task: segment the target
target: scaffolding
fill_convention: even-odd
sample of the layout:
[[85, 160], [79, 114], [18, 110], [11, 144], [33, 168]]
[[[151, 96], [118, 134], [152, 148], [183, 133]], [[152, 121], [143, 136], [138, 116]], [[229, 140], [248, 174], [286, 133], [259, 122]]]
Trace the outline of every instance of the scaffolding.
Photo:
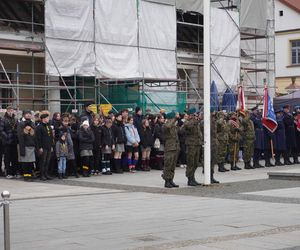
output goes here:
[[[14, 47], [8, 42], [0, 41], [0, 49], [26, 52], [31, 65], [30, 70], [23, 70], [22, 65], [16, 62], [15, 67], [7, 67], [0, 53], [0, 58], [3, 62], [3, 66], [0, 70], [0, 108], [5, 108], [8, 104], [12, 104], [17, 108], [29, 108], [35, 110], [48, 109], [51, 103], [60, 103], [63, 111], [79, 111], [85, 101], [95, 101], [99, 104], [112, 102], [104, 92], [111, 86], [128, 86], [137, 92], [138, 100], [135, 105], [142, 105], [144, 111], [149, 107], [155, 110], [163, 108], [152, 100], [150, 92], [169, 92], [163, 88], [169, 85], [174, 89], [169, 91], [185, 97], [186, 104], [184, 109], [194, 107], [199, 109], [203, 102], [203, 15], [197, 12], [177, 10], [177, 54], [178, 80], [137, 78], [133, 79], [97, 79], [93, 77], [86, 77], [78, 76], [75, 68], [73, 77], [65, 77], [61, 76], [54, 78], [50, 76], [43, 70], [38, 71], [37, 67], [44, 63], [44, 54], [47, 48], [43, 39], [44, 27], [44, 0], [30, 0], [25, 3], [18, 1], [14, 2], [27, 10], [26, 15], [13, 13], [5, 17], [5, 7], [0, 16], [0, 26], [6, 31], [19, 31], [26, 30], [27, 40], [22, 42], [15, 41]], [[246, 88], [246, 95], [254, 99], [255, 104], [259, 104], [263, 86], [266, 82], [272, 90], [275, 78], [274, 33], [274, 14], [269, 18], [266, 30], [246, 29], [241, 28], [241, 41], [252, 41], [255, 45], [251, 51], [241, 50], [242, 63], [241, 68], [241, 75]], [[214, 6], [225, 10], [240, 11], [241, 0], [211, 0]], [[117, 110], [130, 105], [134, 107], [133, 103], [123, 103], [113, 102], [113, 106]], [[57, 98], [48, 98], [53, 91], [59, 91], [61, 95]], [[258, 48], [259, 41], [264, 41], [266, 46], [262, 49]], [[274, 10], [274, 0], [272, 0]]]

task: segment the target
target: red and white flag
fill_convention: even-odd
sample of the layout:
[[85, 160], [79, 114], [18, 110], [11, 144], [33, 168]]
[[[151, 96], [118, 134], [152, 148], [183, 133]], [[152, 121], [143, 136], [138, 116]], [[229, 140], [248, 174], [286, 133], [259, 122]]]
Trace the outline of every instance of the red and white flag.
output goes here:
[[238, 108], [240, 112], [245, 113], [246, 109], [245, 103], [245, 99], [243, 87], [241, 84], [238, 88]]

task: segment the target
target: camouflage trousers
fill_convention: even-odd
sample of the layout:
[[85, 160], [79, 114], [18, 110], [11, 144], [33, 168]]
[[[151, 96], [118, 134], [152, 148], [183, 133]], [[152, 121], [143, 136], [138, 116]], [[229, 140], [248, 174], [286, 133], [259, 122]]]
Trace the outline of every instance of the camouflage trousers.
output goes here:
[[195, 173], [196, 170], [199, 165], [200, 155], [201, 146], [195, 146], [187, 145], [186, 149], [187, 159], [186, 177], [191, 178], [189, 177], [194, 177]]
[[[235, 161], [236, 164], [238, 160], [239, 148], [239, 143], [237, 142], [238, 143], [233, 142], [229, 142], [228, 146], [228, 150], [230, 159], [231, 164], [232, 163]], [[235, 152], [235, 156], [234, 154]]]
[[219, 141], [217, 153], [217, 160], [216, 158], [217, 164], [225, 163], [227, 154], [227, 149], [228, 141]]
[[247, 140], [245, 141], [244, 141], [243, 158], [244, 162], [250, 162], [252, 157], [254, 153], [254, 141], [252, 140]]
[[176, 163], [177, 165], [178, 153], [180, 153], [176, 150], [174, 151], [166, 151], [164, 155], [164, 167], [162, 177], [165, 180], [173, 180], [175, 173]]

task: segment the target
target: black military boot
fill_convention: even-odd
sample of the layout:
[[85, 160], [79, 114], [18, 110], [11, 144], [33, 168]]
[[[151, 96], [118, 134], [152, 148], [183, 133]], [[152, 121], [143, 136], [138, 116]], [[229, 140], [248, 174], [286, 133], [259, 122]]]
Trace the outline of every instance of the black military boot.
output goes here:
[[291, 161], [290, 161], [288, 157], [285, 157], [284, 160], [284, 165], [293, 165]]
[[165, 180], [165, 184], [164, 187], [167, 188], [173, 188], [173, 186], [170, 181], [171, 180]]
[[295, 156], [294, 158], [293, 156], [294, 162], [292, 163], [296, 164], [299, 164], [299, 161], [297, 156]]
[[231, 164], [231, 170], [235, 171], [240, 170], [241, 170], [241, 169], [232, 163]]
[[198, 186], [202, 186], [202, 184], [196, 181], [195, 177], [193, 175], [193, 180], [196, 185]]
[[221, 162], [219, 165], [218, 163], [218, 171], [221, 172], [226, 172], [225, 168], [224, 170], [224, 166]]
[[214, 173], [215, 172], [211, 171], [211, 183], [214, 184], [218, 184], [221, 183], [214, 178]]
[[244, 168], [247, 169], [254, 169], [251, 167], [251, 163], [249, 162], [245, 162], [244, 164]]
[[194, 182], [193, 177], [188, 177], [188, 180], [187, 185], [190, 186], [196, 186], [198, 185]]
[[276, 160], [275, 163], [276, 166], [284, 166], [284, 165], [280, 160]]
[[175, 184], [173, 180], [170, 180], [170, 183], [173, 187], [178, 188], [180, 186], [176, 184]]
[[263, 166], [258, 162], [260, 161], [256, 161], [255, 163], [254, 161], [254, 167], [257, 168], [264, 168], [264, 166]]

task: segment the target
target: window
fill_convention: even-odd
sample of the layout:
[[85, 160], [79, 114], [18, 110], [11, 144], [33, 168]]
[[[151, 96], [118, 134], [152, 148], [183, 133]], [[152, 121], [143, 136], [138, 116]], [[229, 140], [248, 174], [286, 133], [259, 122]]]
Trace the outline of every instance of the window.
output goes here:
[[283, 10], [280, 10], [279, 12], [279, 16], [283, 16]]
[[293, 40], [295, 41], [291, 41], [292, 57], [292, 65], [300, 64], [300, 40]]

